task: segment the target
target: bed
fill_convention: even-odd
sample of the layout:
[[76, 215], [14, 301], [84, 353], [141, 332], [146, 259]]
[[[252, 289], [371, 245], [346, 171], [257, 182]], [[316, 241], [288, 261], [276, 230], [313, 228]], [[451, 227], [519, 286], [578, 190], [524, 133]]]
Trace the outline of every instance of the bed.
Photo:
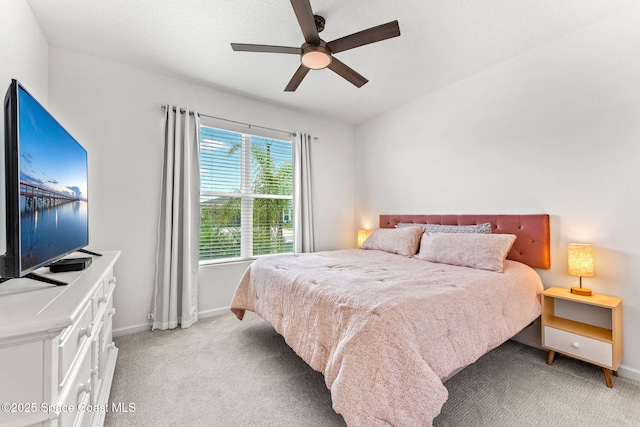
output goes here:
[[[274, 327], [297, 354], [315, 370], [322, 372], [332, 397], [333, 409], [343, 416], [348, 426], [430, 426], [448, 397], [442, 381], [516, 334], [540, 315], [539, 295], [543, 288], [539, 277], [533, 268], [549, 268], [549, 215], [381, 215], [379, 236], [416, 235], [421, 228], [420, 246], [415, 256], [401, 255], [378, 249], [354, 249], [306, 254], [271, 256], [256, 260], [241, 279], [231, 304], [231, 310], [241, 320], [246, 310], [255, 312]], [[422, 251], [440, 240], [489, 239], [476, 234], [471, 237], [456, 237], [447, 233], [427, 233], [420, 224], [469, 226], [490, 223], [491, 233], [502, 236], [490, 238], [504, 240], [515, 235], [505, 260], [501, 261], [502, 272], [425, 260]], [[445, 257], [456, 251], [446, 251]]]

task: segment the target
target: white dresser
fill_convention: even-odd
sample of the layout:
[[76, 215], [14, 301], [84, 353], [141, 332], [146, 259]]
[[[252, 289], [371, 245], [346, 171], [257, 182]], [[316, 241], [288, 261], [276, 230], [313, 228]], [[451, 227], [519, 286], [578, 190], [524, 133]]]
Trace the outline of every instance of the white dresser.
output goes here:
[[108, 399], [118, 351], [112, 340], [113, 297], [116, 281], [113, 272], [114, 265], [120, 255], [120, 251], [105, 251], [101, 257], [93, 257], [92, 264], [84, 271], [54, 274], [45, 269], [35, 272], [69, 284], [65, 286], [54, 286], [26, 279], [14, 279], [0, 284], [0, 405], [0, 426], [102, 426], [108, 408]]

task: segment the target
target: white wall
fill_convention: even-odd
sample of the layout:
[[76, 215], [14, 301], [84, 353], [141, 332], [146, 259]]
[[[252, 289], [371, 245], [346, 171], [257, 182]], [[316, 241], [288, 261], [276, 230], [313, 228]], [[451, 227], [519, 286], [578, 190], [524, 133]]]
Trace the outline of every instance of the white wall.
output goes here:
[[510, 60], [437, 92], [420, 98], [357, 127], [356, 132], [356, 227], [377, 226], [377, 215], [384, 213], [547, 213], [552, 216], [552, 270], [540, 272], [546, 286], [576, 286], [579, 279], [566, 274], [566, 245], [570, 242], [589, 242], [595, 244], [595, 278], [584, 280], [585, 285], [598, 292], [624, 298], [624, 356], [621, 373], [640, 379], [640, 341], [636, 337], [640, 322], [640, 141], [640, 8], [636, 8]]
[[[315, 188], [316, 245], [319, 250], [337, 249], [352, 246], [354, 242], [354, 171], [353, 127], [175, 78], [52, 46], [50, 50], [49, 75], [50, 112], [87, 148], [89, 155], [90, 249], [121, 249], [123, 253], [117, 266], [118, 286], [115, 296], [115, 305], [118, 311], [114, 319], [114, 329], [121, 334], [147, 328], [152, 299], [163, 146], [163, 112], [159, 105], [169, 103], [188, 107], [202, 113], [243, 122], [291, 131], [302, 130], [318, 137], [313, 146], [312, 178]], [[228, 306], [241, 275], [247, 267], [247, 263], [201, 267], [199, 309], [205, 314], [211, 314]]]
[[[43, 105], [47, 106], [48, 92], [48, 44], [41, 31], [29, 7], [24, 0], [3, 0], [0, 4], [0, 100], [4, 100], [5, 93], [13, 78], [19, 80]], [[2, 168], [0, 175], [0, 225], [0, 255], [6, 251], [6, 240], [4, 225], [5, 221], [4, 190], [4, 102], [0, 108], [0, 164]]]
[[[28, 5], [25, 0], [2, 0], [0, 7], [0, 88], [2, 100], [12, 78], [19, 80], [43, 105], [47, 106], [48, 92], [48, 44]], [[4, 123], [4, 114], [0, 119], [0, 124]], [[0, 129], [4, 129], [3, 124]]]

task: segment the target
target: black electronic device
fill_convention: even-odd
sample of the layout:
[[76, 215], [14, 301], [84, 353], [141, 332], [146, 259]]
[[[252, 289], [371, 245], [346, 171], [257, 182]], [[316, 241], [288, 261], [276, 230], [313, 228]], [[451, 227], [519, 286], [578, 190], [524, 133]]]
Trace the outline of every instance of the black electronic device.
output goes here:
[[80, 258], [76, 258], [62, 259], [55, 262], [48, 267], [52, 273], [57, 273], [75, 271], [79, 271], [83, 270], [89, 266], [92, 261], [92, 257], [84, 257]]
[[4, 173], [5, 199], [0, 201], [0, 227], [4, 227], [4, 244], [6, 252], [0, 255], [0, 281], [27, 276], [36, 280], [40, 277], [34, 271], [88, 245], [88, 206], [87, 187], [88, 167], [87, 152], [27, 90], [17, 80], [12, 80], [4, 101], [5, 164]]

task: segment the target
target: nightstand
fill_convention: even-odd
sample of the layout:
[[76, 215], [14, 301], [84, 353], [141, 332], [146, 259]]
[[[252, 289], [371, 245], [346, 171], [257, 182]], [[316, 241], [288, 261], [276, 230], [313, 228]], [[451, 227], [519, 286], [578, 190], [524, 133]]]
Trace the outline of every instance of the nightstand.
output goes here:
[[[607, 387], [612, 388], [611, 371], [617, 376], [617, 370], [623, 355], [622, 338], [622, 299], [615, 297], [594, 294], [590, 296], [582, 296], [571, 293], [570, 289], [553, 287], [542, 292], [542, 346], [550, 350], [548, 355], [547, 364], [551, 365], [557, 352], [600, 366], [603, 370]], [[607, 312], [605, 317], [610, 318], [610, 326], [598, 326], [582, 321], [578, 321], [556, 315], [556, 300], [568, 301], [570, 305], [576, 304], [599, 307]], [[580, 306], [573, 308], [580, 310]]]

